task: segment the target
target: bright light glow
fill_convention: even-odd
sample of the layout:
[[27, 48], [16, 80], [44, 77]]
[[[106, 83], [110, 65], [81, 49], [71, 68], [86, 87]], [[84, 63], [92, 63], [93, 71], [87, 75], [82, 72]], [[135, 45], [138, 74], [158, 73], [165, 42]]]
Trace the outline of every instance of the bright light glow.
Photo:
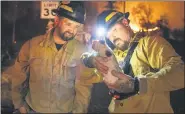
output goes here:
[[[138, 32], [142, 29], [140, 27], [135, 24], [130, 23], [130, 25], [131, 29], [135, 32]], [[148, 29], [149, 32], [154, 31], [160, 28], [156, 27], [153, 27], [155, 28]], [[145, 32], [148, 30], [144, 29], [142, 30]]]
[[99, 27], [98, 29], [97, 27], [96, 34], [98, 37], [101, 37], [105, 35], [105, 28], [103, 27]]
[[129, 23], [131, 24], [129, 24], [131, 28], [134, 32], [138, 32], [140, 29], [140, 27], [135, 24]]
[[155, 28], [149, 29], [147, 30], [150, 31], [154, 31], [160, 28], [156, 27]]

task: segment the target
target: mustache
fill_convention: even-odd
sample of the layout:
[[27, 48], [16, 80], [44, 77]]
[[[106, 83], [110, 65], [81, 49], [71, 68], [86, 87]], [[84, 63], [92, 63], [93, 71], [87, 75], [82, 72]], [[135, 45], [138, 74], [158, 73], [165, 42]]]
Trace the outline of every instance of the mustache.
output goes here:
[[73, 36], [74, 36], [74, 34], [68, 31], [67, 31], [65, 32], [64, 33], [64, 34], [68, 33], [69, 34]]
[[117, 41], [121, 41], [121, 39], [120, 38], [117, 38], [113, 40], [114, 45]]

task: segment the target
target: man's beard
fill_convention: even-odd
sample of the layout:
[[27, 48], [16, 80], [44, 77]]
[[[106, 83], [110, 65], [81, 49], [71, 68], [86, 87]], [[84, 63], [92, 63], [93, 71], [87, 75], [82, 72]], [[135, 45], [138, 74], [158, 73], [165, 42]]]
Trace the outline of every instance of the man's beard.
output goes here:
[[[67, 31], [66, 32], [60, 33], [60, 36], [62, 40], [67, 41], [74, 39], [75, 35]], [[71, 37], [67, 36], [67, 34], [70, 34]]]
[[116, 44], [117, 40], [121, 40], [119, 39], [115, 39], [113, 42], [113, 43], [117, 49], [119, 49], [123, 51], [127, 50], [129, 45], [129, 41], [121, 41], [121, 43], [117, 43]]

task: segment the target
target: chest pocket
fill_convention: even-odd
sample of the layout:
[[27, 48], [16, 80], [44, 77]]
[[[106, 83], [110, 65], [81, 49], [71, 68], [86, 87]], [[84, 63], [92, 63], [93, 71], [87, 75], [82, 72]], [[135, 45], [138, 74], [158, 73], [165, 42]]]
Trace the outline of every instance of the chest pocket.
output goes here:
[[73, 86], [74, 84], [74, 83], [76, 76], [76, 70], [77, 62], [73, 55], [67, 54], [62, 63], [62, 68], [61, 72], [62, 70], [62, 74], [64, 78], [64, 81], [66, 81], [62, 83], [68, 83], [68, 85]]
[[30, 63], [30, 71], [31, 75], [30, 73], [31, 77], [30, 75], [30, 81], [33, 82], [34, 82], [42, 80], [42, 76], [44, 75], [44, 66], [45, 68], [46, 59], [45, 58], [37, 57], [31, 57], [29, 61]]

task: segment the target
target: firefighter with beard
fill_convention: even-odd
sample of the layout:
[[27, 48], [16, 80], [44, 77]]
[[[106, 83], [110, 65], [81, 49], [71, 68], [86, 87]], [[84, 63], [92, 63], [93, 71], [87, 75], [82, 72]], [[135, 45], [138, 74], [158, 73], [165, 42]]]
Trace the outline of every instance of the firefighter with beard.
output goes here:
[[[113, 76], [118, 77], [118, 80], [114, 83], [110, 83], [106, 80], [103, 80], [110, 90], [110, 95], [112, 96], [112, 100], [109, 106], [109, 111], [112, 113], [174, 113], [170, 104], [170, 91], [179, 89], [184, 88], [184, 64], [179, 55], [175, 51], [171, 45], [163, 38], [159, 36], [146, 36], [139, 39], [136, 33], [135, 35], [129, 25], [129, 13], [123, 13], [113, 10], [106, 10], [99, 15], [97, 19], [97, 27], [104, 27], [105, 33], [104, 37], [107, 45], [111, 48], [117, 60], [122, 71], [120, 72], [113, 70], [111, 71]], [[84, 53], [81, 58], [82, 62], [86, 67], [91, 68], [96, 68], [97, 72], [97, 75], [104, 77], [108, 73], [110, 65], [109, 66], [105, 63], [108, 61], [108, 57], [97, 56], [97, 54], [88, 53]]]
[[80, 26], [84, 24], [85, 18], [85, 10], [82, 2], [75, 2], [73, 1], [64, 5], [61, 1], [57, 9], [54, 9], [53, 12], [57, 14], [54, 20], [54, 27], [48, 32], [44, 35], [38, 36], [33, 38], [25, 43], [22, 47], [17, 58], [13, 67], [13, 71], [10, 73], [12, 76], [12, 98], [15, 109], [19, 110], [22, 113], [34, 112], [39, 113], [86, 113], [89, 104], [91, 84], [89, 82], [88, 84], [80, 83], [84, 81], [79, 79], [84, 75], [87, 77], [85, 70], [81, 72], [78, 71], [78, 67], [80, 66], [80, 57], [83, 52], [87, 51], [85, 46], [75, 39], [74, 39]]

